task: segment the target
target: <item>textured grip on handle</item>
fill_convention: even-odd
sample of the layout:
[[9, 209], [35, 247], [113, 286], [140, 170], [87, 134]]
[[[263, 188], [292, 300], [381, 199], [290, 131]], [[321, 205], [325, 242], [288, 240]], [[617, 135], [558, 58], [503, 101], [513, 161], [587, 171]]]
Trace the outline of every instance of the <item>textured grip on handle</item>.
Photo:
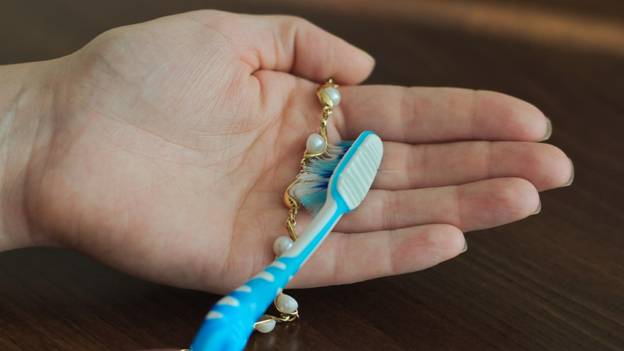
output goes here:
[[314, 218], [295, 242], [292, 247], [246, 283], [219, 300], [207, 316], [191, 347], [191, 351], [238, 351], [243, 349], [253, 329], [254, 324], [266, 310], [280, 290], [286, 286], [289, 281], [297, 272], [331, 231], [345, 211], [333, 201], [328, 201], [321, 211]]

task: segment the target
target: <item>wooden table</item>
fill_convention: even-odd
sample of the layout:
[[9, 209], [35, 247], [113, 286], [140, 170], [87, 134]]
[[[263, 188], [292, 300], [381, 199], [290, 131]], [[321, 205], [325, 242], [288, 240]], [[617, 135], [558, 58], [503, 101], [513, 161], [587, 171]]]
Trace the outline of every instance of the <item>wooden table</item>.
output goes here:
[[[542, 214], [512, 225], [468, 234], [469, 252], [427, 271], [346, 286], [295, 291], [302, 306], [303, 320], [269, 335], [253, 336], [249, 350], [624, 350], [624, 47], [624, 6], [620, 0], [582, 1], [411, 1], [403, 0], [371, 1], [285, 1], [69, 1], [3, 0], [0, 13], [0, 64], [49, 58], [71, 52], [107, 28], [177, 12], [206, 7], [256, 13], [289, 13], [303, 16], [370, 51], [379, 63], [369, 82], [410, 85], [459, 86], [498, 90], [535, 102], [552, 120], [555, 128], [551, 142], [565, 149], [576, 165], [575, 186], [544, 193]], [[0, 350], [128, 350], [187, 345], [206, 311], [218, 296], [164, 287], [128, 277], [78, 254], [54, 249], [27, 249], [0, 254]]]

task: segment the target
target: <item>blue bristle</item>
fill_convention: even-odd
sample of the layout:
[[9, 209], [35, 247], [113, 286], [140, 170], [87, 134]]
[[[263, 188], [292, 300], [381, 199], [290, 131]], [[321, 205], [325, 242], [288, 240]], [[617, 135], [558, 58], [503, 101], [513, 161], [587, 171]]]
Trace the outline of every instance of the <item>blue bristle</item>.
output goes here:
[[326, 191], [320, 190], [309, 195], [303, 196], [299, 200], [302, 205], [312, 213], [317, 213], [320, 209], [320, 208], [324, 203], [326, 199]]
[[321, 157], [313, 159], [305, 166], [297, 177], [298, 181], [291, 189], [290, 194], [296, 198], [300, 204], [304, 206], [311, 214], [316, 214], [324, 204], [326, 199], [327, 188], [329, 184], [329, 180], [338, 164], [353, 142], [351, 141], [342, 141], [336, 145], [329, 145], [326, 154]]

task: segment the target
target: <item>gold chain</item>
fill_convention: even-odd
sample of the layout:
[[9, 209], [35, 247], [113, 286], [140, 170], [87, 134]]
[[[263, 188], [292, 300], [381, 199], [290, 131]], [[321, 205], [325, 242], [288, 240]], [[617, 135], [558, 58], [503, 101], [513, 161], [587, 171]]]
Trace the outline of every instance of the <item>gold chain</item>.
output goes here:
[[[333, 112], [336, 103], [335, 96], [330, 96], [324, 88], [337, 88], [337, 86], [330, 77], [317, 91], [317, 95], [322, 106], [319, 135], [323, 138], [323, 148], [320, 150], [309, 150], [306, 144], [306, 150], [300, 162], [300, 173], [308, 166], [310, 161], [316, 158], [325, 156], [328, 148], [328, 144], [327, 123]], [[291, 189], [299, 181], [299, 177], [297, 177], [286, 189], [283, 195], [283, 201], [288, 210], [287, 218], [285, 222], [285, 226], [292, 242], [297, 241], [296, 222], [296, 218], [299, 212], [301, 205], [297, 199], [291, 193]], [[295, 321], [299, 318], [299, 314], [298, 310], [288, 313], [280, 311], [277, 307], [279, 294], [274, 303], [279, 314], [277, 316], [269, 314], [263, 315], [261, 319], [256, 322], [254, 326], [256, 330], [266, 329], [262, 332], [267, 332], [273, 329], [276, 323], [286, 323]]]
[[[310, 160], [323, 156], [327, 153], [328, 144], [327, 123], [333, 112], [336, 103], [322, 91], [326, 88], [338, 88], [331, 77], [326, 82], [319, 87], [316, 94], [322, 106], [320, 121], [319, 134], [323, 139], [323, 149], [319, 152], [314, 153], [306, 150], [300, 162], [300, 173], [309, 164]], [[297, 240], [296, 223], [296, 219], [301, 205], [294, 196], [290, 193], [291, 189], [299, 180], [298, 176], [286, 189], [283, 196], [283, 201], [288, 210], [287, 218], [285, 222], [285, 226], [292, 241]], [[263, 315], [262, 318], [255, 323], [254, 328], [258, 325], [272, 321], [275, 323], [286, 323], [296, 321], [299, 317], [298, 309], [291, 313], [285, 313], [278, 310], [279, 316], [267, 314]], [[189, 349], [180, 349], [180, 351], [189, 351]], [[275, 303], [276, 307], [277, 296]]]
[[[317, 91], [317, 95], [322, 105], [319, 133], [324, 140], [325, 149], [318, 153], [313, 153], [305, 152], [300, 162], [300, 171], [307, 165], [311, 159], [319, 157], [325, 154], [328, 145], [327, 124], [328, 120], [333, 113], [333, 105], [322, 97], [320, 93], [325, 87], [337, 87], [332, 78], [329, 78]], [[283, 196], [283, 200], [288, 210], [287, 220], [286, 218], [285, 226], [291, 239], [294, 241], [297, 239], [296, 226], [296, 217], [299, 211], [300, 204], [290, 193], [291, 188], [299, 181], [296, 178], [286, 189]]]

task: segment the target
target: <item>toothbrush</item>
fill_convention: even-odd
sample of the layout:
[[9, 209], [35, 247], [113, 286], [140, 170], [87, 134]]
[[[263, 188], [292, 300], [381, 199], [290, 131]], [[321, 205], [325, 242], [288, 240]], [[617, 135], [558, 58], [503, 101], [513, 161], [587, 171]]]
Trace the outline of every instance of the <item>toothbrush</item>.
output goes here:
[[191, 346], [190, 351], [238, 351], [244, 348], [256, 322], [275, 298], [311, 256], [337, 223], [342, 216], [354, 209], [361, 203], [368, 192], [375, 177], [383, 156], [383, 145], [381, 140], [374, 132], [366, 131], [359, 135], [338, 163], [328, 183], [325, 202], [316, 215], [290, 248], [284, 252], [263, 270], [244, 284], [219, 300], [207, 315]]

